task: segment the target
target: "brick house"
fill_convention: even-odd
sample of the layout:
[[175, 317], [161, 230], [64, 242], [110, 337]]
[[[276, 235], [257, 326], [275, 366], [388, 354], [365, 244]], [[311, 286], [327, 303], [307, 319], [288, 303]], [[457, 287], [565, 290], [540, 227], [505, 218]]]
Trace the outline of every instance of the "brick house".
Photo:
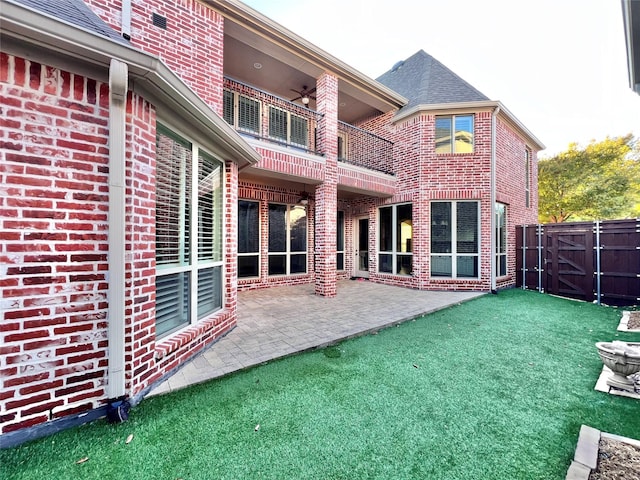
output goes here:
[[57, 0], [1, 0], [0, 98], [2, 102], [0, 220], [0, 444], [8, 446], [104, 415], [108, 404], [122, 397], [134, 403], [186, 361], [236, 326], [238, 290], [314, 283], [317, 295], [336, 296], [338, 279], [358, 278], [416, 289], [493, 291], [515, 285], [515, 225], [537, 222], [537, 152], [544, 147], [499, 101], [492, 101], [422, 50], [395, 66], [375, 81], [236, 0]]

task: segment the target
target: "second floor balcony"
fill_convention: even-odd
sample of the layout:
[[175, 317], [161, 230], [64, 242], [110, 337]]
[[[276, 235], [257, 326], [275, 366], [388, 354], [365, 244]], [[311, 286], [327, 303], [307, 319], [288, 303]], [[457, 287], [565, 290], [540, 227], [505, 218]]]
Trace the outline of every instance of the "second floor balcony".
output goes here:
[[[240, 133], [262, 141], [317, 155], [324, 156], [323, 145], [318, 141], [317, 128], [322, 118], [322, 114], [306, 107], [230, 78], [225, 78], [224, 87], [224, 104], [223, 113], [224, 119]], [[337, 143], [338, 149], [338, 161], [387, 174], [394, 174], [393, 163], [393, 142], [367, 131], [344, 122], [339, 122]]]

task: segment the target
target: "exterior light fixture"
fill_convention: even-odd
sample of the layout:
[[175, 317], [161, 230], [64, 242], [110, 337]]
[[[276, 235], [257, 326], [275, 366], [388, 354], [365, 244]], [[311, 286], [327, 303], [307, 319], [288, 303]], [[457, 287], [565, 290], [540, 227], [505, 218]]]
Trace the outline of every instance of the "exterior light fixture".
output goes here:
[[309, 104], [310, 100], [310, 99], [308, 95], [304, 95], [301, 99], [302, 102], [305, 106]]

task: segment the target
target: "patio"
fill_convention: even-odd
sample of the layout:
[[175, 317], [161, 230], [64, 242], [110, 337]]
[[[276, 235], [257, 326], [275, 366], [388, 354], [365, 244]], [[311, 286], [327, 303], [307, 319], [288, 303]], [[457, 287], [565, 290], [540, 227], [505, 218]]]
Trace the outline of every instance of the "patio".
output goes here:
[[296, 353], [331, 344], [344, 339], [372, 332], [475, 298], [485, 293], [477, 292], [420, 291], [362, 281], [339, 281], [337, 297], [329, 298], [315, 295], [313, 284], [291, 287], [278, 287], [240, 292], [239, 297], [237, 327], [224, 337], [188, 362], [177, 372], [150, 392], [147, 397], [163, 394]]

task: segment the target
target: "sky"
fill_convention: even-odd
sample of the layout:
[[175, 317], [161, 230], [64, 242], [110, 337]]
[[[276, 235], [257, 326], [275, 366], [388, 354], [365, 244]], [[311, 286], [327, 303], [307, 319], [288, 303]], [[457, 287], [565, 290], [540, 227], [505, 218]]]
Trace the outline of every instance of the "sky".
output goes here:
[[629, 88], [621, 5], [619, 0], [540, 0], [530, 1], [508, 0], [243, 0], [246, 4], [369, 77], [377, 78], [400, 60], [404, 60], [420, 50], [427, 52], [492, 100], [501, 101], [547, 148], [538, 156], [549, 157], [566, 150], [571, 142], [584, 146], [593, 141], [630, 134], [640, 137], [640, 97]]

